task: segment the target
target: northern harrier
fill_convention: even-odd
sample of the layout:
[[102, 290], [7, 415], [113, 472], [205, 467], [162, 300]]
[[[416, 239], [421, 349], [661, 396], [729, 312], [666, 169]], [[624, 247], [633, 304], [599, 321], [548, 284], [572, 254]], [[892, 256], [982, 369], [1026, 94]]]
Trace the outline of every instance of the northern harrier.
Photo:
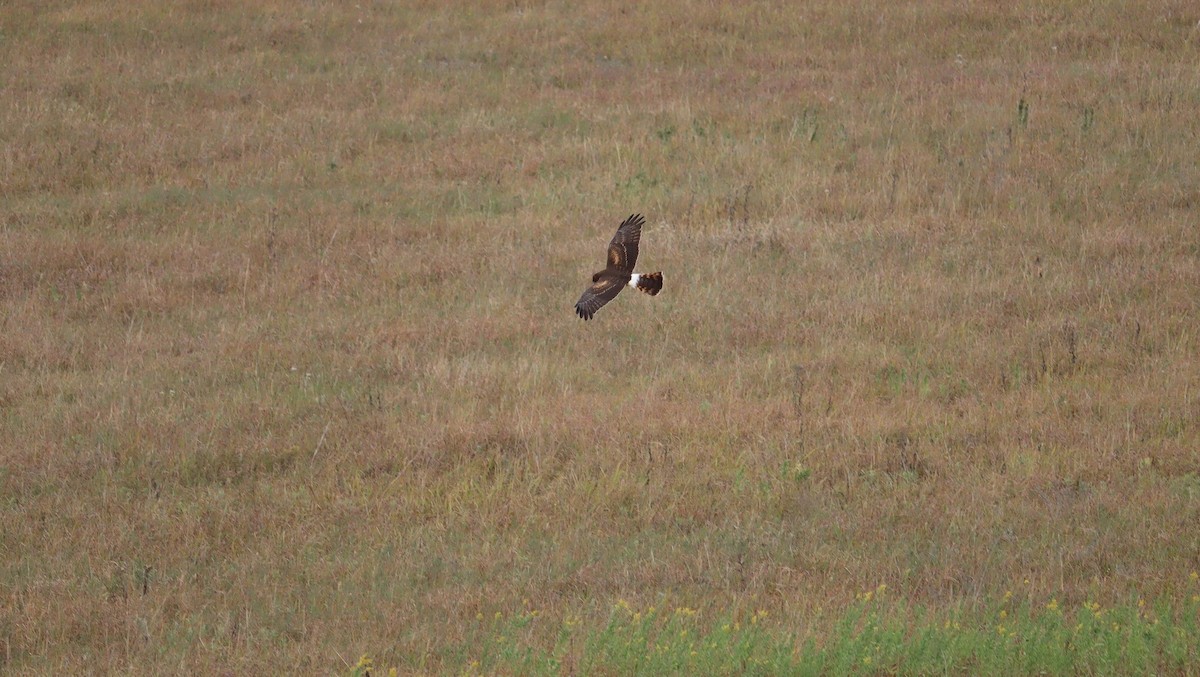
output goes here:
[[639, 213], [631, 216], [621, 224], [608, 247], [607, 268], [593, 275], [592, 284], [583, 294], [575, 306], [577, 314], [584, 320], [590, 320], [597, 310], [613, 299], [627, 284], [654, 297], [663, 287], [663, 277], [661, 272], [642, 274], [633, 272], [638, 253], [638, 248], [644, 219]]

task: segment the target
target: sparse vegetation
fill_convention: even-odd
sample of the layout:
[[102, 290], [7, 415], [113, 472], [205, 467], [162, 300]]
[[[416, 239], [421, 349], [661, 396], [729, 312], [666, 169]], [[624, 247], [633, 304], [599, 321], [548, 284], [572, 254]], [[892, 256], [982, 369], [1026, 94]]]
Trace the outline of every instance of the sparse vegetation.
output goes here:
[[[0, 12], [0, 672], [346, 673], [372, 665], [408, 673], [492, 672], [658, 670], [617, 633], [685, 631], [784, 667], [871, 657], [881, 671], [936, 671], [937, 655], [980, 661], [965, 669], [1028, 672], [1079, 660], [1085, 672], [1200, 671], [1194, 651], [1145, 625], [1154, 621], [1197, 642], [1194, 571], [1200, 568], [1200, 231], [1195, 224], [1200, 195], [1200, 7], [1172, 0], [1135, 8], [1116, 3], [804, 3], [565, 4], [7, 2]], [[586, 325], [571, 310], [616, 223], [635, 210], [648, 216], [641, 262], [666, 274], [663, 295], [626, 298]], [[1130, 648], [1112, 662], [1078, 643], [1083, 633], [1044, 608], [1052, 599], [1077, 624], [1098, 604], [1143, 635], [1101, 629], [1104, 647]], [[665, 603], [697, 613], [640, 625], [613, 611], [620, 599], [635, 613]], [[1004, 644], [994, 623], [1002, 599], [1020, 635], [1044, 637], [1045, 644]], [[915, 636], [991, 653], [916, 654]], [[886, 654], [854, 654], [872, 613]], [[884, 607], [850, 601], [884, 581]], [[526, 609], [545, 619], [516, 627]]]

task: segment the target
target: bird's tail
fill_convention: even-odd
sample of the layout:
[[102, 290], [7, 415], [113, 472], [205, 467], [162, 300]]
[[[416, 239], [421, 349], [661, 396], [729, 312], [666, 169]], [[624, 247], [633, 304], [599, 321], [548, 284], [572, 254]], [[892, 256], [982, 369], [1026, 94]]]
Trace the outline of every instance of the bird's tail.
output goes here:
[[638, 275], [635, 286], [639, 290], [652, 296], [656, 295], [663, 289], [663, 276], [661, 272], [653, 272], [655, 273], [642, 274]]

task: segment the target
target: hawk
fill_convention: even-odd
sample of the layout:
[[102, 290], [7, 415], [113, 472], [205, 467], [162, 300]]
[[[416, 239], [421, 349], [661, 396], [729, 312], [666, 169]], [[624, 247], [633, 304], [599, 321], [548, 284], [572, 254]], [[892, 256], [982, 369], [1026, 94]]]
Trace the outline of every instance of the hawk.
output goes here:
[[599, 309], [618, 295], [627, 284], [652, 296], [657, 295], [663, 287], [663, 277], [661, 272], [642, 274], [633, 272], [638, 253], [638, 247], [644, 220], [641, 214], [633, 214], [622, 223], [608, 246], [607, 268], [592, 275], [592, 284], [581, 296], [575, 307], [576, 312], [583, 320], [590, 320]]

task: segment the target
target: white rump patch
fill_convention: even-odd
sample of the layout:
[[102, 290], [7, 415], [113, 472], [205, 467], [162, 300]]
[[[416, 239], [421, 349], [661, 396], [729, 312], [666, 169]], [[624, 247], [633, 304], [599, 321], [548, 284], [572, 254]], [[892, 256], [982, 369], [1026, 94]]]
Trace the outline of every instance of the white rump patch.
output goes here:
[[633, 273], [629, 282], [629, 286], [636, 288], [641, 275], [636, 273]]

